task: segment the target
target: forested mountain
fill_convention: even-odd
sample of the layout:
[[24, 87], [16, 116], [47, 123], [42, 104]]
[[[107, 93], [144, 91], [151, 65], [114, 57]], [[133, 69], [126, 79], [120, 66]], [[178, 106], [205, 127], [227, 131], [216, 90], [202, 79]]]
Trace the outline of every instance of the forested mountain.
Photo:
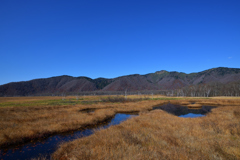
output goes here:
[[48, 78], [29, 80], [31, 81], [18, 82], [14, 82], [6, 84], [0, 86], [0, 96], [19, 96], [40, 95], [55, 94], [80, 93], [86, 91], [122, 91], [129, 90], [127, 91], [160, 90], [175, 90], [184, 88], [192, 86], [200, 86], [209, 85], [215, 83], [219, 85], [226, 85], [240, 80], [240, 69], [236, 68], [230, 68], [218, 67], [220, 68], [215, 68], [196, 73], [192, 73], [188, 74], [180, 72], [169, 72], [164, 70], [155, 72], [144, 75], [140, 75], [138, 74], [123, 76], [111, 79], [102, 78], [92, 79], [87, 77], [83, 77], [61, 76]]

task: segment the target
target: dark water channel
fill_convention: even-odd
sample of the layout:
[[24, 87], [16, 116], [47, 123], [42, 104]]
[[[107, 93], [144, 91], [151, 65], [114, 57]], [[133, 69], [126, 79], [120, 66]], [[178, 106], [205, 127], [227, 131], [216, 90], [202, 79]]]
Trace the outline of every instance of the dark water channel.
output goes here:
[[93, 134], [96, 129], [105, 129], [113, 125], [117, 125], [126, 120], [132, 117], [138, 116], [135, 114], [128, 114], [118, 113], [110, 120], [109, 121], [97, 126], [98, 127], [82, 130], [80, 130], [73, 132], [61, 134], [51, 136], [45, 139], [43, 139], [29, 143], [21, 145], [10, 147], [12, 148], [7, 148], [0, 150], [0, 160], [22, 160], [34, 158], [41, 156], [48, 158], [46, 159], [50, 159], [50, 155], [54, 152], [61, 143], [74, 140], [75, 139], [88, 136], [92, 134]]
[[212, 108], [216, 108], [217, 107], [209, 106], [202, 106], [201, 108], [195, 109], [191, 109], [185, 106], [170, 104], [172, 103], [169, 103], [161, 106], [153, 107], [153, 110], [158, 109], [160, 109], [177, 116], [187, 118], [193, 118], [205, 116], [206, 113], [210, 112]]
[[95, 112], [96, 108], [86, 108], [88, 109], [84, 109], [80, 110], [80, 112], [85, 113], [91, 113]]

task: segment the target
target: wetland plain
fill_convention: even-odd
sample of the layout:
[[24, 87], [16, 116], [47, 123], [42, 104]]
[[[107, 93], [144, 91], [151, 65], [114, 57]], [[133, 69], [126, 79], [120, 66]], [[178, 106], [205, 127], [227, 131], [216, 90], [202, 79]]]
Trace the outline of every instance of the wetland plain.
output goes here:
[[[63, 99], [60, 97], [1, 97], [0, 100], [0, 148], [0, 159], [10, 159], [5, 155], [13, 156], [15, 151], [22, 155], [26, 154], [30, 147], [26, 148], [26, 145], [33, 143], [59, 139], [55, 146], [51, 148], [52, 142], [47, 143], [50, 149], [39, 156], [37, 151], [29, 158], [42, 159], [160, 159], [240, 159], [240, 98], [228, 97], [218, 97], [210, 98], [166, 97], [157, 95], [148, 97], [128, 96], [128, 100], [124, 100], [118, 96], [112, 96], [113, 100], [106, 96], [91, 96], [81, 97], [77, 99], [70, 96]], [[195, 115], [200, 106], [202, 114], [206, 116], [195, 118], [183, 118], [178, 116], [187, 114], [186, 110], [191, 110]], [[174, 106], [185, 106], [183, 110], [184, 114], [175, 115], [166, 111], [166, 109], [173, 111]], [[120, 119], [116, 125], [110, 126], [112, 120]], [[139, 116], [131, 116], [130, 113], [138, 113]], [[65, 136], [74, 137], [64, 141]], [[85, 131], [91, 134], [83, 135], [82, 131]], [[78, 131], [80, 134], [74, 136]], [[19, 159], [26, 159], [18, 156]], [[18, 149], [14, 151], [14, 146]], [[121, 118], [126, 121], [122, 122]]]

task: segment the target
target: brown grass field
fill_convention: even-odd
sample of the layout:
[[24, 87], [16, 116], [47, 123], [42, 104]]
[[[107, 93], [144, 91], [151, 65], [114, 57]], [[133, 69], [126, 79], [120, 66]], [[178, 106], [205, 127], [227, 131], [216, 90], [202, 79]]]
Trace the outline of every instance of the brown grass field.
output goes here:
[[[67, 97], [63, 101], [61, 97], [24, 97], [0, 98], [0, 146], [3, 147], [12, 144], [17, 144], [56, 133], [79, 129], [95, 125], [112, 117], [118, 112], [134, 112], [139, 111], [140, 116], [128, 120], [118, 125], [103, 130], [97, 131], [91, 136], [79, 139], [63, 144], [59, 148], [53, 155], [53, 159], [132, 159], [240, 159], [240, 98], [230, 97], [198, 98], [182, 97], [164, 97], [155, 95], [154, 97], [150, 96], [148, 100], [131, 101], [123, 102], [95, 102], [106, 97], [92, 96], [81, 97], [78, 101], [75, 97]], [[189, 106], [210, 105], [219, 106], [214, 109], [204, 117], [192, 119], [190, 118], [182, 118], [172, 115], [160, 110], [150, 111], [152, 107], [169, 102]], [[80, 110], [91, 108], [97, 109], [94, 113], [87, 113]], [[140, 96], [128, 96], [129, 99], [136, 99]]]
[[[13, 98], [8, 98], [4, 101], [5, 98], [0, 98], [2, 103], [2, 107], [0, 107], [0, 147], [7, 146], [11, 144], [23, 143], [29, 141], [33, 139], [42, 138], [49, 135], [73, 130], [85, 128], [89, 126], [93, 126], [110, 118], [114, 116], [118, 112], [124, 112], [143, 111], [151, 108], [151, 104], [152, 105], [156, 105], [160, 102], [152, 101], [150, 106], [147, 101], [132, 102], [126, 103], [107, 103], [109, 102], [101, 103], [80, 104], [76, 103], [72, 104], [74, 102], [73, 97], [68, 97], [68, 100], [63, 100], [67, 103], [62, 103], [62, 99], [57, 97], [57, 102], [50, 105], [46, 105], [42, 104], [42, 97], [35, 97], [31, 98], [27, 97], [23, 97], [21, 98], [16, 98], [17, 100]], [[97, 110], [93, 113], [80, 112], [81, 110], [88, 109], [92, 108]], [[97, 97], [87, 97], [86, 100], [93, 100]], [[9, 99], [13, 99], [10, 104], [13, 105], [8, 107]], [[53, 97], [47, 97], [46, 101], [50, 99], [51, 101]], [[29, 106], [30, 103], [34, 106]]]

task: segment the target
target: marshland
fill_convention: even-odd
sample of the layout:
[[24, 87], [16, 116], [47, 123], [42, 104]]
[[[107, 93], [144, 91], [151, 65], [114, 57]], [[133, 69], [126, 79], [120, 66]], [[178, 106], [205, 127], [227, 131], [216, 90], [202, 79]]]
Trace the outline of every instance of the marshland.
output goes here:
[[[144, 95], [138, 96], [130, 95], [126, 98], [123, 96], [85, 96], [77, 97], [73, 96], [63, 97], [0, 97], [0, 159], [10, 159], [15, 152], [18, 152], [19, 157], [15, 156], [14, 159], [21, 159], [21, 155], [27, 154], [30, 145], [35, 146], [42, 143], [49, 142], [50, 150], [48, 154], [44, 153], [35, 153], [28, 159], [137, 159], [240, 159], [240, 98], [236, 97], [213, 97], [209, 98], [199, 97], [192, 98], [188, 97], [167, 97], [159, 95], [150, 96]], [[186, 110], [194, 112], [201, 109], [207, 112], [200, 112], [204, 116], [196, 118], [183, 118], [178, 116], [185, 114]], [[60, 139], [51, 149], [50, 139]], [[174, 107], [178, 109], [178, 114], [173, 114]], [[111, 125], [115, 121], [119, 121], [115, 125]], [[83, 135], [89, 130], [90, 134]], [[79, 133], [76, 137], [72, 135]], [[75, 137], [67, 139], [69, 136]]]

